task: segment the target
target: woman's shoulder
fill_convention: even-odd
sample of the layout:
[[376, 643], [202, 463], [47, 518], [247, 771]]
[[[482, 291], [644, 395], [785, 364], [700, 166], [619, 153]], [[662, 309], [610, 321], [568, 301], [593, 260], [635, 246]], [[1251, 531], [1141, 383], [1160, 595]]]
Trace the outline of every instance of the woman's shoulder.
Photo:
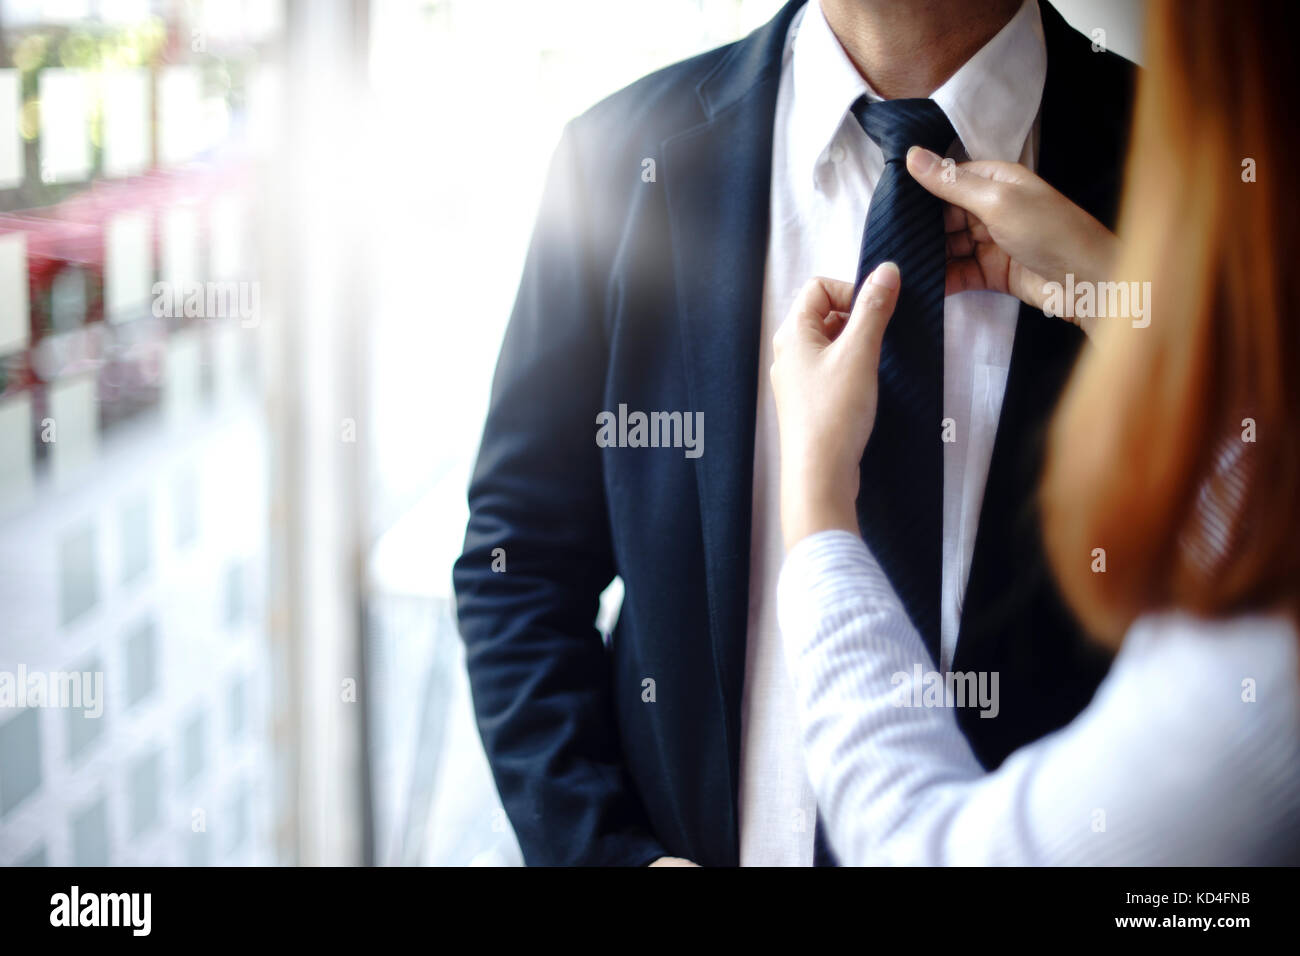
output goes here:
[[[1132, 625], [1107, 677], [1076, 731], [1084, 741], [1070, 751], [1071, 760], [1081, 754], [1098, 762], [1102, 781], [1109, 779], [1133, 803], [1128, 812], [1146, 830], [1138, 839], [1154, 840], [1169, 859], [1184, 863], [1296, 863], [1300, 849], [1300, 642], [1294, 620], [1281, 615], [1244, 615], [1210, 621], [1181, 612], [1146, 615]], [[1196, 823], [1209, 819], [1217, 821], [1212, 828]]]
[[1200, 718], [1196, 722], [1258, 724], [1268, 711], [1268, 722], [1300, 727], [1300, 630], [1290, 615], [1259, 612], [1209, 620], [1182, 611], [1147, 614], [1133, 623], [1117, 657], [1111, 675], [1120, 684], [1138, 683], [1149, 693], [1166, 693]]
[[[1300, 630], [1292, 616], [1281, 613], [1252, 613], [1219, 618], [1203, 618], [1184, 611], [1167, 611], [1147, 614], [1135, 621], [1125, 639], [1121, 654], [1136, 652], [1146, 654], [1161, 651], [1193, 653], [1198, 656], [1206, 654], [1216, 658], [1255, 657], [1260, 655], [1287, 658], [1300, 665]], [[1300, 678], [1300, 669], [1294, 673]]]

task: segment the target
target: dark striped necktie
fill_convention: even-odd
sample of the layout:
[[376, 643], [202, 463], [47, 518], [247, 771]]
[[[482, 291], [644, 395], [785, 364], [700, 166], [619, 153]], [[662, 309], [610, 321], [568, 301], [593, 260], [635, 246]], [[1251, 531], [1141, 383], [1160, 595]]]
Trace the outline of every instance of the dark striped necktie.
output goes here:
[[945, 244], [941, 202], [921, 187], [905, 169], [906, 150], [916, 144], [943, 155], [956, 137], [951, 123], [934, 100], [918, 98], [870, 102], [862, 96], [851, 109], [866, 133], [884, 152], [885, 166], [871, 200], [862, 239], [855, 288], [882, 262], [894, 261], [901, 272], [901, 288], [897, 306], [884, 336], [879, 371], [879, 399], [875, 424], [862, 461], [857, 513], [864, 539], [890, 580], [937, 663], [940, 644], [943, 458], [941, 435], [943, 387], [943, 327]]

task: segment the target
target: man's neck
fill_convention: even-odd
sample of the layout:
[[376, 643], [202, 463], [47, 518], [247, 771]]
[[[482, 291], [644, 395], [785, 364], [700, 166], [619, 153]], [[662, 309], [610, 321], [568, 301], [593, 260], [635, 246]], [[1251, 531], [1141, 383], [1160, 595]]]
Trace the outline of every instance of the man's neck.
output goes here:
[[850, 0], [820, 0], [827, 22], [859, 72], [879, 95], [887, 99], [930, 96], [1013, 18], [1023, 0]]

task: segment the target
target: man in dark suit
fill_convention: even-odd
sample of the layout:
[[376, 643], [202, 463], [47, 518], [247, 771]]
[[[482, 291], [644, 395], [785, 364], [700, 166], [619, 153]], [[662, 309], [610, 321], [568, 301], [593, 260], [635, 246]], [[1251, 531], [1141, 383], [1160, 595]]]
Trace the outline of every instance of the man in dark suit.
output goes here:
[[[504, 803], [529, 864], [643, 864], [676, 857], [707, 865], [810, 860], [815, 823], [804, 820], [799, 785], [766, 764], [789, 754], [771, 658], [757, 653], [772, 588], [760, 527], [769, 522], [763, 473], [773, 437], [764, 434], [761, 343], [785, 291], [774, 260], [809, 238], [772, 218], [774, 204], [831, 203], [832, 191], [812, 197], [783, 147], [802, 121], [790, 91], [797, 31], [830, 27], [850, 70], [808, 83], [862, 82], [873, 100], [925, 95], [965, 62], [994, 71], [1010, 32], [1046, 51], [1027, 114], [1035, 124], [1024, 148], [1041, 176], [1109, 226], [1114, 225], [1133, 68], [1076, 32], [1047, 3], [951, 0], [910, 6], [909, 16], [930, 16], [937, 40], [920, 48], [901, 20], [887, 37], [880, 32], [899, 9], [873, 0], [823, 0], [813, 9], [796, 0], [749, 37], [646, 77], [569, 123], [557, 150], [499, 363], [470, 497], [471, 518], [454, 579], [478, 725]], [[941, 638], [938, 607], [908, 606], [940, 667], [1000, 674], [999, 717], [988, 721], [965, 711], [958, 718], [981, 760], [991, 768], [1017, 747], [1067, 723], [1088, 702], [1107, 665], [1065, 610], [1043, 563], [1034, 504], [1043, 429], [1083, 340], [1078, 329], [1006, 303], [1008, 362], [976, 499], [978, 516], [952, 625]], [[608, 647], [594, 626], [599, 596], [617, 574], [626, 594]], [[769, 841], [764, 830], [793, 807], [792, 837]], [[969, 148], [986, 130], [953, 117], [958, 137]], [[890, 466], [905, 483], [915, 463], [901, 455]], [[957, 91], [945, 110], [983, 109]], [[836, 145], [849, 103], [834, 108]]]

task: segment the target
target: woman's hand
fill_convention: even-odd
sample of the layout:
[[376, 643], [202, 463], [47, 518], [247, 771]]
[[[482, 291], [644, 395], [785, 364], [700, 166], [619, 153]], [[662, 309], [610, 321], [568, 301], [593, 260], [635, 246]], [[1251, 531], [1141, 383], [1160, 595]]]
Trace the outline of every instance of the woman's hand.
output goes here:
[[787, 550], [805, 536], [824, 530], [840, 529], [858, 533], [856, 506], [860, 461], [874, 423], [877, 399], [877, 377], [882, 335], [897, 301], [900, 279], [898, 266], [885, 262], [867, 278], [854, 304], [851, 283], [822, 278], [811, 279], [802, 290], [773, 340], [775, 359], [770, 371], [780, 430], [780, 475], [782, 526]]
[[[1043, 287], [1050, 282], [1063, 283], [1068, 272], [1078, 281], [1105, 282], [1113, 266], [1118, 240], [1105, 226], [1022, 165], [988, 160], [945, 165], [934, 152], [914, 146], [907, 155], [907, 167], [914, 179], [934, 195], [944, 200], [948, 259], [945, 293], [949, 295], [972, 290], [988, 290], [1011, 294], [1034, 307], [1043, 308], [1048, 296]], [[1092, 319], [1079, 320], [1085, 331], [1091, 333]]]

